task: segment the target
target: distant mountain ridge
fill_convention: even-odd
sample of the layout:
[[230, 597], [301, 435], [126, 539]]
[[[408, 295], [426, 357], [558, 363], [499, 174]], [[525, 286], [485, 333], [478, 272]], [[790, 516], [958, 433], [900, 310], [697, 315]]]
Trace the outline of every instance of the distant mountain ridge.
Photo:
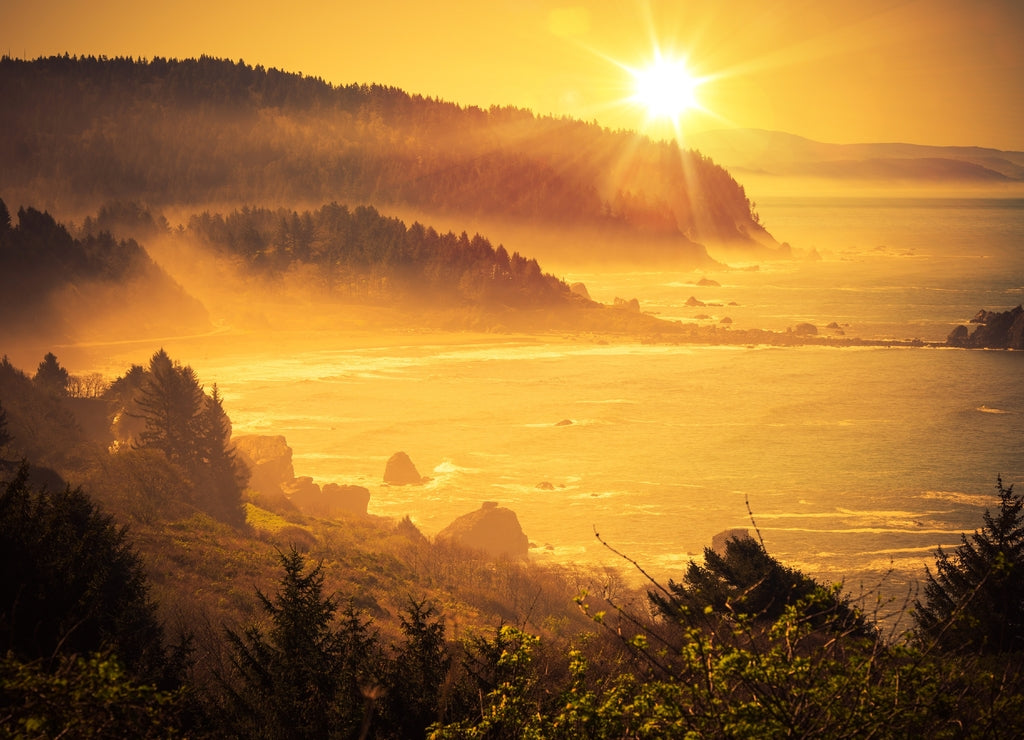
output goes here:
[[690, 136], [687, 142], [734, 172], [781, 176], [806, 176], [832, 179], [906, 181], [925, 183], [965, 182], [998, 184], [1024, 181], [1024, 153], [972, 146], [937, 146], [897, 143], [829, 144], [782, 132], [755, 129], [712, 130]]
[[57, 212], [94, 212], [103, 203], [116, 200], [142, 201], [156, 207], [259, 204], [292, 206], [336, 202], [488, 223], [503, 219], [521, 225], [589, 232], [579, 250], [599, 251], [607, 240], [628, 241], [634, 258], [642, 256], [643, 247], [664, 248], [693, 265], [706, 260], [703, 242], [743, 243], [777, 249], [778, 243], [760, 226], [743, 189], [728, 172], [700, 153], [626, 131], [611, 131], [576, 119], [539, 117], [523, 109], [463, 107], [378, 85], [333, 86], [319, 79], [215, 58], [138, 60], [63, 56], [28, 61], [0, 58], [0, 131], [0, 192]]

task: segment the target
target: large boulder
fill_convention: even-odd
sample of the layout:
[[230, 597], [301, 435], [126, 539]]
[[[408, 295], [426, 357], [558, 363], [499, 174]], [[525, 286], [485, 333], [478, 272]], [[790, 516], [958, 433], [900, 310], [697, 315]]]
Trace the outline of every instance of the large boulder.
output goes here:
[[401, 451], [393, 454], [386, 463], [383, 481], [390, 485], [420, 485], [430, 479], [420, 475], [407, 453]]
[[437, 535], [437, 541], [449, 541], [464, 547], [481, 551], [494, 558], [526, 559], [528, 555], [529, 542], [519, 523], [517, 516], [512, 510], [500, 506], [495, 502], [490, 501], [483, 503], [480, 509], [459, 517]]
[[948, 337], [946, 342], [948, 346], [968, 348], [1013, 349], [1019, 350], [1024, 349], [1024, 307], [1019, 306], [1004, 312], [993, 312], [982, 310], [969, 321], [978, 325], [970, 332], [966, 326], [957, 326]]
[[725, 555], [727, 543], [731, 540], [735, 539], [739, 540], [752, 538], [748, 530], [744, 528], [731, 528], [718, 533], [712, 537], [711, 549], [716, 553], [723, 556]]

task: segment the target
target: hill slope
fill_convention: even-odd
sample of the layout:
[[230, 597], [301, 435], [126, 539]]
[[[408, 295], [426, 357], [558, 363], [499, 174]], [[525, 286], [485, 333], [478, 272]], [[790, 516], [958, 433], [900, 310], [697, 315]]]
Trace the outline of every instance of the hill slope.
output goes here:
[[463, 107], [379, 86], [355, 85], [334, 87], [318, 79], [211, 58], [143, 61], [64, 57], [27, 61], [0, 59], [0, 97], [7, 102], [0, 112], [0, 192], [63, 214], [91, 211], [110, 199], [140, 200], [158, 207], [264, 203], [294, 206], [336, 201], [352, 205], [367, 204], [462, 221], [501, 239], [486, 223], [509, 222], [587, 235], [574, 240], [573, 256], [597, 258], [630, 246], [630, 259], [643, 258], [645, 250], [689, 264], [707, 259], [698, 242], [725, 242], [779, 246], [756, 221], [742, 186], [705, 156], [628, 132], [614, 132], [572, 119], [541, 118], [521, 109]]

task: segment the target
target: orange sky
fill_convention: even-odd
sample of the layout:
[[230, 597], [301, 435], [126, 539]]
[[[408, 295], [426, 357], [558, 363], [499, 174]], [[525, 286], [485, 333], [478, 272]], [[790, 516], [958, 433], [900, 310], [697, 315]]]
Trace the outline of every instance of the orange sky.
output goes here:
[[[29, 58], [56, 53], [183, 57], [207, 54], [319, 76], [333, 83], [378, 82], [464, 104], [522, 106], [543, 113], [567, 114], [613, 127], [644, 128], [645, 112], [622, 101], [630, 94], [630, 76], [622, 67], [642, 67], [655, 49], [686, 54], [694, 71], [710, 78], [698, 91], [708, 115], [690, 114], [681, 123], [683, 132], [734, 126], [780, 130], [834, 143], [881, 141], [989, 146], [1024, 151], [1024, 3], [1019, 0], [866, 0], [826, 2], [819, 0], [601, 0], [576, 4], [531, 0], [340, 1], [190, 0], [152, 4], [129, 0], [0, 0], [0, 53]], [[656, 136], [670, 134], [664, 124], [649, 131]]]

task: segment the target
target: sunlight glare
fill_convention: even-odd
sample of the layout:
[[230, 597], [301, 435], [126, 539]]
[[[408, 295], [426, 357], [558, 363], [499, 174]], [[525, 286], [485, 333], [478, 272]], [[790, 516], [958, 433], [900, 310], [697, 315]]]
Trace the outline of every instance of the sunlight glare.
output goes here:
[[633, 102], [645, 108], [649, 118], [666, 118], [675, 120], [690, 111], [701, 107], [697, 97], [697, 89], [704, 80], [693, 75], [688, 68], [685, 60], [659, 57], [646, 68], [630, 70], [634, 80]]

